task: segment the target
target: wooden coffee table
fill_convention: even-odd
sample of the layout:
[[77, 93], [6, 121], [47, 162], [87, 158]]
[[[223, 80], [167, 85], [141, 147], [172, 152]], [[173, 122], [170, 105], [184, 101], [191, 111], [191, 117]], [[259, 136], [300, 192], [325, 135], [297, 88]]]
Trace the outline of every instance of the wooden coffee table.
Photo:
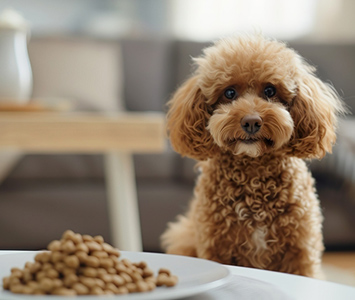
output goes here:
[[135, 176], [132, 157], [132, 153], [152, 153], [163, 152], [166, 146], [164, 131], [164, 115], [160, 113], [91, 113], [69, 112], [42, 112], [0, 112], [0, 149], [4, 151], [14, 150], [24, 153], [93, 153], [99, 153], [105, 156], [105, 173], [107, 184], [108, 200], [110, 224], [113, 244], [123, 250], [136, 251], [142, 251], [142, 244], [136, 188]]

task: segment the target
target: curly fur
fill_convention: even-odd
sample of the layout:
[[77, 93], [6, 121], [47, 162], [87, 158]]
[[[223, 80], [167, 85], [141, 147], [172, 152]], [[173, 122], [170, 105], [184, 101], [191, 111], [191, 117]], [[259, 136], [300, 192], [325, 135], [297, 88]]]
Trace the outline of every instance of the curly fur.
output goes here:
[[[322, 217], [313, 179], [303, 159], [320, 158], [330, 151], [336, 139], [337, 114], [344, 112], [342, 103], [334, 90], [315, 76], [315, 69], [308, 64], [294, 51], [282, 43], [256, 35], [224, 39], [205, 49], [203, 55], [195, 60], [197, 68], [193, 76], [179, 88], [169, 103], [167, 128], [174, 149], [182, 155], [198, 159], [201, 172], [198, 178], [188, 212], [169, 225], [162, 237], [162, 244], [167, 253], [194, 256], [229, 264], [266, 269], [314, 277], [320, 276], [321, 255], [323, 250], [322, 233]], [[260, 130], [254, 134], [245, 133], [241, 125], [242, 118], [251, 114], [260, 116], [262, 123]], [[233, 101], [226, 101], [222, 96], [228, 86], [236, 87], [239, 96]], [[270, 99], [263, 96], [263, 89], [270, 84], [276, 88], [277, 94]]]

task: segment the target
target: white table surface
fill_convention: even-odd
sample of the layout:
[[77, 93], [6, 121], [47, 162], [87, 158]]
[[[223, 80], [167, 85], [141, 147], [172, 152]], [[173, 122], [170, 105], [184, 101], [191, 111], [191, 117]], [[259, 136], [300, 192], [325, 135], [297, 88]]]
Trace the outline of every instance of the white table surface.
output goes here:
[[[184, 298], [186, 300], [227, 300], [231, 299], [242, 300], [252, 299], [261, 300], [339, 300], [355, 300], [355, 287], [348, 286], [326, 281], [308, 278], [306, 277], [249, 268], [231, 266], [227, 266], [232, 275], [229, 281], [224, 285], [220, 287], [192, 297]], [[0, 255], [24, 251], [0, 251]]]

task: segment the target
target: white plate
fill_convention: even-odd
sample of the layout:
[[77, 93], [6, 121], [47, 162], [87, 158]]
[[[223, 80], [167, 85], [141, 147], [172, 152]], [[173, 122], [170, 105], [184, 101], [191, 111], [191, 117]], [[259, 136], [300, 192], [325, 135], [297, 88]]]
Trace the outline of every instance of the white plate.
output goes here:
[[[227, 282], [230, 275], [229, 270], [223, 265], [210, 261], [190, 257], [151, 253], [131, 252], [121, 251], [121, 257], [129, 259], [133, 262], [146, 261], [149, 267], [156, 272], [162, 267], [170, 269], [173, 274], [179, 277], [179, 283], [174, 287], [161, 287], [157, 288], [153, 291], [145, 293], [135, 293], [124, 295], [111, 296], [107, 299], [147, 300], [174, 299], [195, 295], [209, 290], [214, 288], [219, 287]], [[24, 267], [25, 262], [32, 261], [37, 252], [19, 252], [10, 254], [0, 255], [0, 277], [9, 276], [11, 267]], [[0, 299], [37, 300], [51, 299], [52, 300], [59, 299], [63, 300], [65, 298], [58, 296], [41, 296], [14, 294], [8, 291], [2, 289], [2, 279], [1, 282]], [[91, 300], [97, 296], [77, 296], [81, 300]], [[69, 297], [72, 299], [77, 297]]]

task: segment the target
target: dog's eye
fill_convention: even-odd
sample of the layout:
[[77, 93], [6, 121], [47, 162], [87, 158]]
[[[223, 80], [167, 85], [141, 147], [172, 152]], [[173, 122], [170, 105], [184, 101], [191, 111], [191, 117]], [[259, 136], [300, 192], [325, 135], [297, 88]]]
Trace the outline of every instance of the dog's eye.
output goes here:
[[224, 97], [229, 100], [235, 100], [237, 98], [238, 94], [235, 88], [230, 87], [228, 88], [224, 91]]
[[271, 98], [276, 95], [276, 88], [274, 86], [271, 85], [267, 86], [264, 90], [264, 94], [267, 98]]

